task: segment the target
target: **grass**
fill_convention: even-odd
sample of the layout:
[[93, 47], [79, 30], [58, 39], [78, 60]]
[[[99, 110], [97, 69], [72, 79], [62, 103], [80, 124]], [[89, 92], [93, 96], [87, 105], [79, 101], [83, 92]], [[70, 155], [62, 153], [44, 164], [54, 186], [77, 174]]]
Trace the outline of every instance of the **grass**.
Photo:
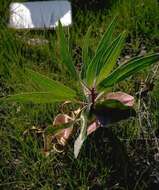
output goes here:
[[[151, 71], [147, 70], [142, 72], [131, 79], [129, 83], [124, 82], [115, 87], [116, 90], [120, 90], [125, 89], [132, 94], [141, 90], [140, 81], [145, 80], [148, 75], [151, 80], [155, 74], [155, 86], [153, 90], [146, 100], [138, 99], [136, 106], [138, 109], [138, 117], [136, 120], [131, 120], [112, 126], [114, 132], [123, 142], [127, 149], [129, 161], [120, 148], [113, 144], [106, 130], [101, 129], [87, 140], [78, 161], [73, 158], [73, 139], [71, 139], [67, 151], [61, 154], [53, 153], [46, 158], [42, 152], [43, 144], [41, 135], [36, 133], [31, 129], [33, 125], [41, 127], [51, 124], [54, 116], [60, 112], [60, 105], [56, 104], [43, 106], [30, 104], [24, 105], [17, 104], [3, 105], [0, 109], [0, 140], [1, 144], [0, 153], [0, 188], [5, 190], [9, 189], [24, 190], [29, 190], [76, 189], [83, 190], [94, 189], [150, 189], [154, 185], [151, 174], [157, 175], [158, 169], [153, 158], [156, 146], [152, 143], [134, 142], [134, 139], [141, 138], [142, 133], [148, 138], [157, 136], [158, 126], [158, 103], [159, 99], [158, 94], [158, 87], [157, 72], [155, 72], [153, 67]], [[58, 41], [55, 31], [16, 31], [8, 28], [4, 25], [8, 19], [8, 6], [11, 1], [0, 0], [0, 14], [3, 18], [0, 22], [0, 96], [4, 96], [25, 90], [29, 91], [33, 87], [22, 74], [21, 70], [25, 67], [31, 68], [40, 72], [54, 79], [62, 81], [69, 86], [74, 84], [67, 74], [60, 66], [60, 57], [58, 51]], [[121, 59], [125, 59], [125, 55], [136, 55], [140, 53], [143, 44], [147, 52], [158, 51], [158, 43], [159, 35], [158, 20], [159, 16], [157, 0], [136, 0], [136, 4], [132, 0], [125, 1], [120, 0], [109, 8], [99, 11], [90, 10], [88, 11], [78, 9], [74, 16], [73, 26], [70, 29], [66, 28], [66, 32], [69, 38], [69, 42], [72, 46], [72, 52], [76, 60], [76, 64], [80, 62], [81, 58], [81, 49], [83, 37], [89, 26], [92, 25], [92, 29], [91, 38], [89, 42], [93, 51], [114, 14], [119, 13], [119, 18], [118, 31], [122, 31], [125, 27], [128, 31], [127, 45], [122, 53]], [[29, 45], [26, 40], [33, 38], [47, 39], [48, 43], [40, 45]], [[135, 85], [136, 78], [140, 83]], [[140, 117], [142, 122], [137, 122]], [[145, 162], [151, 162], [150, 166]], [[128, 162], [128, 167], [124, 164]], [[71, 108], [65, 108], [67, 111]], [[129, 140], [125, 142], [124, 139]]]

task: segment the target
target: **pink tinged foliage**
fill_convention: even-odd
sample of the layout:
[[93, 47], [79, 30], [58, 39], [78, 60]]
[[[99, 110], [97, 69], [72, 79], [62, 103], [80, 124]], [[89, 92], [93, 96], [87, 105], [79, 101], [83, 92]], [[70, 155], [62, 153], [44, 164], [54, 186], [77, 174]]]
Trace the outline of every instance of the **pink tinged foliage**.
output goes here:
[[134, 105], [135, 101], [134, 97], [126, 93], [122, 92], [118, 91], [120, 92], [111, 92], [106, 95], [106, 99], [117, 100], [124, 104], [124, 105], [132, 107]]
[[97, 130], [100, 126], [95, 120], [94, 122], [89, 125], [87, 129], [87, 135], [89, 135]]
[[[133, 106], [135, 102], [134, 97], [130, 95], [123, 92], [109, 92], [105, 97], [106, 99], [117, 100], [124, 104], [124, 105], [132, 107]], [[71, 127], [69, 128], [63, 129], [55, 135], [56, 138], [59, 143], [60, 144], [64, 146], [65, 146], [73, 131], [73, 128]], [[53, 121], [53, 126], [58, 125], [65, 124], [71, 122], [73, 119], [69, 116], [66, 114], [60, 114], [56, 116], [54, 122]], [[87, 131], [87, 135], [89, 135], [97, 130], [100, 126], [97, 122], [98, 121], [94, 121], [88, 126]]]
[[[72, 127], [68, 127], [70, 128], [66, 128], [59, 131], [61, 132], [58, 132], [55, 136], [59, 144], [63, 145], [64, 146], [65, 146], [73, 131], [73, 128]], [[72, 118], [66, 114], [60, 114], [56, 116], [53, 123], [53, 126], [55, 126], [68, 123], [72, 122]]]
[[[120, 101], [123, 104], [127, 106], [133, 107], [132, 106], [134, 105], [135, 101], [134, 97], [126, 93], [122, 92], [111, 92], [107, 94], [105, 98], [108, 99], [112, 100], [116, 100]], [[100, 126], [95, 120], [94, 122], [89, 125], [87, 129], [87, 135], [89, 135], [97, 130]]]

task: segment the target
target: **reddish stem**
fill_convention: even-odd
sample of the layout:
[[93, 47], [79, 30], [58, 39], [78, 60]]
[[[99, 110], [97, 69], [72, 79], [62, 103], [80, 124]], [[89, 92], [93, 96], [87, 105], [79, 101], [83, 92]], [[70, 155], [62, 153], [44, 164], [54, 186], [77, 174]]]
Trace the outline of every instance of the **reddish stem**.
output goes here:
[[97, 96], [95, 88], [92, 88], [91, 91], [91, 97], [92, 105], [94, 105], [96, 97]]

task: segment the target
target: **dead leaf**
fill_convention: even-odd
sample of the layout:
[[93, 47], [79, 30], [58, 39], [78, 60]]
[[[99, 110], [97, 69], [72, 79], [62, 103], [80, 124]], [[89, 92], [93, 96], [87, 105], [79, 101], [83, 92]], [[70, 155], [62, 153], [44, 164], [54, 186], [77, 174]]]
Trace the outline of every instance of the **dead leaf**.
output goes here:
[[[60, 132], [55, 135], [56, 139], [57, 139], [58, 143], [64, 146], [68, 143], [67, 142], [71, 135], [73, 131], [73, 128], [71, 127], [69, 128], [68, 128], [60, 130]], [[68, 123], [73, 121], [73, 119], [69, 116], [66, 114], [60, 114], [56, 116], [53, 123], [53, 128], [56, 124], [56, 126], [59, 125]]]

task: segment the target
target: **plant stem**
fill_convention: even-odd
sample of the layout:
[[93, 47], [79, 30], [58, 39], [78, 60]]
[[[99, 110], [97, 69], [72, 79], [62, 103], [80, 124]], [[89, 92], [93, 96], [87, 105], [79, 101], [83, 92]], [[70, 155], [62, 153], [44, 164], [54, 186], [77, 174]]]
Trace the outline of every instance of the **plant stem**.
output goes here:
[[97, 94], [95, 88], [92, 88], [91, 91], [91, 101], [93, 106], [94, 106], [95, 100], [97, 96]]

